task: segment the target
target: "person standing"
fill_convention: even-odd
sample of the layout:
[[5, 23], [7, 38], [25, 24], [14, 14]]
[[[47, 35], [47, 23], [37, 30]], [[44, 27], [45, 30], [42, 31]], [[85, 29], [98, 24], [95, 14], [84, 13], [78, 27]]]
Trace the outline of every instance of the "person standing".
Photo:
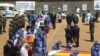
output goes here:
[[48, 15], [45, 19], [44, 23], [45, 31], [48, 35], [50, 29], [51, 17]]
[[90, 20], [90, 19], [92, 16], [92, 15], [88, 9], [88, 14], [87, 12], [85, 20], [86, 24], [89, 24]]
[[56, 14], [53, 13], [52, 18], [51, 16], [52, 22], [53, 29], [56, 29]]
[[33, 50], [34, 54], [32, 55], [36, 56], [38, 55], [41, 56], [45, 56], [46, 50], [47, 49], [45, 36], [45, 32], [40, 28], [37, 33], [36, 36], [36, 37], [33, 44], [35, 44], [33, 46]]
[[71, 14], [68, 14], [66, 18], [67, 25], [70, 25], [71, 27], [72, 20], [73, 20], [71, 16]]
[[89, 25], [90, 31], [90, 39], [92, 43], [94, 40], [94, 19], [95, 18], [91, 19], [89, 24], [91, 25]]
[[2, 17], [0, 15], [0, 34], [2, 34]]
[[73, 36], [74, 34], [73, 39], [75, 41], [76, 45], [76, 47], [79, 47], [79, 41], [80, 29], [78, 26], [79, 25], [75, 25], [73, 30], [74, 30]]
[[20, 56], [20, 51], [21, 47], [20, 42], [22, 41], [18, 40], [17, 41], [17, 42], [15, 46], [14, 47], [14, 55], [16, 56]]
[[99, 15], [99, 11], [96, 11], [95, 16], [95, 22], [97, 22], [98, 24], [99, 20], [98, 19]]
[[0, 34], [2, 34], [2, 27], [3, 19], [2, 21], [3, 17], [3, 12], [0, 8]]
[[5, 15], [3, 17], [3, 32], [7, 32], [5, 31], [6, 25], [6, 20], [7, 22]]
[[72, 17], [73, 21], [74, 24], [78, 24], [79, 20], [77, 15], [74, 13], [72, 13]]
[[60, 12], [57, 14], [58, 22], [61, 23], [62, 21], [62, 16]]
[[72, 39], [73, 35], [72, 37], [73, 33], [70, 26], [69, 27], [69, 24], [65, 30], [66, 34], [65, 32], [66, 42], [66, 43], [70, 43], [68, 42], [72, 43]]
[[83, 11], [82, 18], [82, 23], [85, 23], [85, 15], [86, 15], [85, 11]]
[[97, 41], [96, 41], [91, 48], [91, 56], [99, 56], [100, 47], [100, 43]]
[[[8, 28], [9, 34], [9, 39], [13, 39], [12, 38], [14, 34], [14, 30], [13, 32], [14, 28], [11, 26], [13, 26], [12, 23], [9, 24], [9, 30]], [[13, 21], [9, 21], [11, 22]]]
[[4, 56], [15, 56], [12, 54], [14, 54], [13, 50], [14, 52], [14, 47], [12, 41], [10, 40], [8, 40], [6, 44], [4, 46]]

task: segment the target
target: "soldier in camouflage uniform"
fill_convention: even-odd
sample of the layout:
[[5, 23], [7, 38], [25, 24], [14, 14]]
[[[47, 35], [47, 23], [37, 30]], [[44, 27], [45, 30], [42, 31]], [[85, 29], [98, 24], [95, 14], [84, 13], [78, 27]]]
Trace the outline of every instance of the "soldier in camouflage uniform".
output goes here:
[[13, 19], [13, 23], [14, 33], [16, 33], [19, 28], [19, 26], [18, 17]]
[[22, 28], [26, 27], [25, 26], [25, 18], [23, 16], [21, 20], [22, 22]]
[[13, 37], [14, 33], [13, 23], [12, 22], [14, 21], [10, 21], [9, 28], [9, 39], [11, 39]]
[[3, 19], [2, 21], [3, 16], [3, 12], [0, 8], [0, 34], [2, 34], [2, 23]]

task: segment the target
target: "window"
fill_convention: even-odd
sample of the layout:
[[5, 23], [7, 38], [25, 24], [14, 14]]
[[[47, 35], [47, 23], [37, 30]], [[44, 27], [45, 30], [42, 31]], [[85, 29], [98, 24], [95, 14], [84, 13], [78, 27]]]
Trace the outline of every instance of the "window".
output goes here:
[[13, 7], [9, 7], [9, 10], [14, 10], [14, 8]]
[[6, 10], [7, 7], [1, 6], [0, 7], [1, 10]]

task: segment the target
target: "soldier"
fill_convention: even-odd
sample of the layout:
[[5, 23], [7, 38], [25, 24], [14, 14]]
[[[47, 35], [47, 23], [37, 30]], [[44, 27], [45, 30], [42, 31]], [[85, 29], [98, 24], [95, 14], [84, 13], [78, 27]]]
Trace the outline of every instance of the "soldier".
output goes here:
[[53, 45], [52, 50], [60, 50], [60, 46], [62, 42], [60, 41], [57, 42]]
[[32, 27], [34, 27], [36, 20], [35, 16], [36, 16], [34, 12], [34, 10], [30, 15], [30, 22], [32, 25]]
[[5, 31], [6, 23], [6, 18], [4, 14], [3, 19], [3, 32], [7, 32]]
[[2, 34], [2, 22], [3, 12], [0, 8], [0, 34]]
[[41, 29], [39, 29], [36, 35], [36, 39], [34, 41], [34, 46], [33, 44], [34, 49], [33, 47], [34, 56], [37, 56], [39, 53], [39, 56], [45, 56], [46, 48], [47, 48], [46, 43], [45, 36], [45, 32]]
[[21, 17], [18, 17], [17, 21], [16, 19], [17, 23], [16, 24], [18, 28], [17, 30], [21, 29], [19, 28], [24, 28], [25, 24], [25, 22], [24, 17], [20, 16]]
[[91, 48], [91, 56], [99, 56], [100, 46], [100, 44], [97, 40]]
[[27, 15], [28, 22], [30, 22], [30, 14], [32, 13], [28, 12]]
[[95, 18], [91, 19], [89, 23], [90, 25], [89, 24], [90, 32], [90, 39], [92, 43], [94, 40], [94, 19]]
[[78, 56], [79, 52], [79, 50], [75, 50], [72, 54], [69, 55], [71, 56]]
[[[14, 34], [14, 31], [12, 26], [13, 26], [10, 22], [9, 26], [9, 39], [13, 39], [12, 38]], [[11, 22], [13, 21], [9, 21]]]
[[22, 15], [22, 21], [21, 19], [22, 23], [22, 28], [26, 27], [25, 26], [25, 19]]
[[44, 25], [46, 33], [49, 33], [50, 26], [49, 28], [51, 21], [51, 17], [48, 16], [45, 18]]
[[12, 28], [13, 28], [13, 32], [12, 30], [13, 34], [15, 34], [17, 30], [16, 21], [12, 20], [14, 21], [10, 21], [12, 22], [10, 23]]

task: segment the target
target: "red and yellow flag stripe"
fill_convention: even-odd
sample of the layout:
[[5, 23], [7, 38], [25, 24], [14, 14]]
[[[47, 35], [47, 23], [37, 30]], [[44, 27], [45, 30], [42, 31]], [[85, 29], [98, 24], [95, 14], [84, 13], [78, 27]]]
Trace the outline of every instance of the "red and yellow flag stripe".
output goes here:
[[[65, 51], [61, 51], [59, 52], [54, 54], [54, 56], [70, 56], [70, 54], [74, 51], [67, 51], [63, 50]], [[91, 53], [88, 51], [80, 51], [78, 55], [79, 56], [91, 56]]]

